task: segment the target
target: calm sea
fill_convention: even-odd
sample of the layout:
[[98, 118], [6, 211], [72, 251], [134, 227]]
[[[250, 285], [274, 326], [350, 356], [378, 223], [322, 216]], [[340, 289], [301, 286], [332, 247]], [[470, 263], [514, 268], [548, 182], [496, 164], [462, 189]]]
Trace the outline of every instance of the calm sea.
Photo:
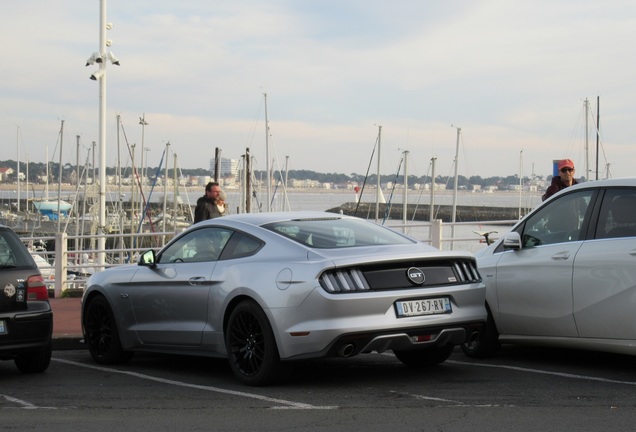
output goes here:
[[[286, 195], [279, 190], [271, 192], [273, 197], [271, 207], [272, 211], [302, 210], [323, 211], [337, 207], [346, 202], [355, 202], [356, 196], [353, 191], [291, 191]], [[530, 193], [506, 192], [482, 193], [459, 191], [457, 195], [457, 205], [466, 206], [501, 207], [520, 208], [522, 215], [537, 206], [541, 201], [539, 192]], [[470, 223], [456, 225], [454, 230], [448, 225], [444, 225], [441, 236], [445, 239], [455, 238], [452, 247], [450, 242], [443, 241], [442, 249], [468, 250], [473, 252], [486, 246], [478, 241], [481, 237], [473, 231], [499, 231], [493, 238], [510, 230], [510, 225], [495, 224], [491, 225]], [[422, 240], [429, 239], [429, 227], [426, 223], [410, 222], [407, 227], [401, 226], [403, 221], [389, 220], [385, 221], [379, 220], [383, 224]], [[407, 195], [408, 203], [426, 207], [430, 205], [430, 192], [409, 191]], [[194, 205], [198, 197], [202, 195], [202, 188], [198, 187], [178, 192], [184, 204]], [[434, 205], [453, 205], [453, 191], [435, 192]], [[227, 202], [231, 212], [235, 214], [240, 206], [241, 197], [239, 192], [227, 191]], [[1, 190], [0, 195], [0, 202], [3, 208], [7, 208], [12, 200], [15, 201], [17, 197], [17, 190]], [[164, 196], [163, 188], [145, 191], [146, 199], [152, 202], [163, 202]], [[262, 211], [266, 210], [267, 193], [259, 193], [252, 202], [253, 211], [260, 207]], [[384, 192], [384, 198], [394, 206], [401, 206], [403, 202], [402, 194], [398, 192], [391, 196], [390, 192]], [[375, 190], [365, 191], [361, 198], [361, 202], [376, 202]], [[107, 201], [116, 202], [119, 194], [111, 189], [107, 194]], [[74, 201], [74, 191], [62, 191], [62, 199]], [[30, 197], [43, 197], [43, 191], [30, 192]], [[131, 195], [129, 190], [123, 193], [122, 201], [128, 201]], [[172, 203], [172, 192], [168, 190], [167, 201]], [[55, 196], [56, 191], [49, 190], [49, 197]], [[26, 191], [21, 191], [21, 199], [26, 198]]]

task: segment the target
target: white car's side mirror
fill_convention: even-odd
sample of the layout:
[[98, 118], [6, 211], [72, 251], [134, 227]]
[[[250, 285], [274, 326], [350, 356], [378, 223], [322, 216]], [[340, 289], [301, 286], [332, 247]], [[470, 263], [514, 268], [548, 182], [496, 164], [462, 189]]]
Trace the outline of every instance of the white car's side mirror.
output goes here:
[[504, 235], [503, 242], [503, 247], [508, 250], [511, 249], [516, 250], [520, 250], [522, 247], [520, 234], [516, 232], [509, 232]]

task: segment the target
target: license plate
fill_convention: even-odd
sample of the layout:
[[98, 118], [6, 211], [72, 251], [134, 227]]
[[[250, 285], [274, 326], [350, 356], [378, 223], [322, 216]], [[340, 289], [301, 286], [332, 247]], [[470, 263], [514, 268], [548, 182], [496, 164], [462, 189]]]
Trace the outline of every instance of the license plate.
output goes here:
[[0, 320], [0, 334], [6, 334], [8, 331], [6, 324], [7, 323], [3, 320]]
[[442, 298], [436, 298], [402, 301], [397, 301], [395, 304], [398, 317], [415, 316], [451, 313], [452, 311], [451, 304], [449, 298], [444, 297]]

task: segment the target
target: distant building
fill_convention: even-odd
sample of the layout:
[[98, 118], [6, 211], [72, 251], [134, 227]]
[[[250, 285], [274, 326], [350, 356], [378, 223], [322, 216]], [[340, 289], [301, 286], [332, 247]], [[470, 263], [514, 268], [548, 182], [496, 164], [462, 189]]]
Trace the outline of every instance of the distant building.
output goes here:
[[7, 181], [10, 176], [14, 173], [14, 170], [11, 168], [0, 168], [0, 181], [3, 182]]
[[[240, 159], [233, 159], [221, 158], [219, 166], [219, 173], [218, 178], [224, 178], [231, 177], [236, 178], [238, 175], [240, 167]], [[216, 163], [216, 158], [210, 159], [210, 173], [214, 174]]]

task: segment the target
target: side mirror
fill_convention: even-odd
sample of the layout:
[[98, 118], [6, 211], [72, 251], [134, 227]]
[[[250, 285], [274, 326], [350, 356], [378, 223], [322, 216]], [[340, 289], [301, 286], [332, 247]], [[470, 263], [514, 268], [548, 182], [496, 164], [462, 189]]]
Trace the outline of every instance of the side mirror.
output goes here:
[[141, 255], [138, 262], [138, 265], [142, 266], [146, 266], [152, 268], [156, 267], [156, 256], [155, 251], [151, 249], [152, 250], [148, 250]]
[[503, 240], [503, 245], [504, 249], [509, 250], [520, 250], [522, 247], [521, 241], [521, 237], [519, 233], [512, 231], [514, 232], [509, 232], [504, 235]]

